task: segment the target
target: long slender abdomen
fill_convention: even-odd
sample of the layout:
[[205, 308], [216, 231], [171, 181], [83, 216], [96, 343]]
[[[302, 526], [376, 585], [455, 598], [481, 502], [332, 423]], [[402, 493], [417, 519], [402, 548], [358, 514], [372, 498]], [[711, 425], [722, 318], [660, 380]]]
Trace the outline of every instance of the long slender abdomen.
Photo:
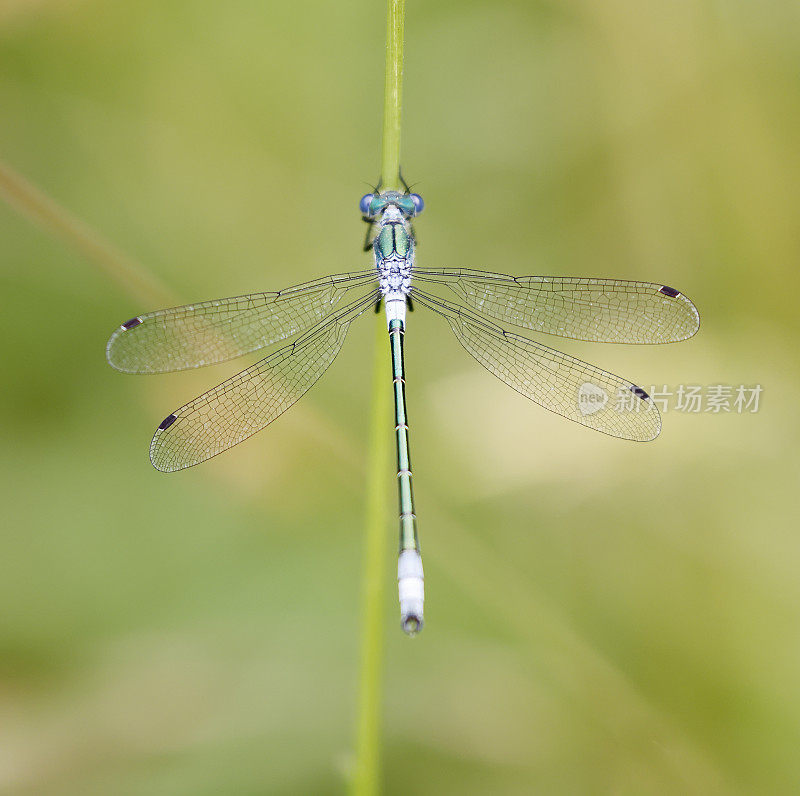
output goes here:
[[389, 331], [393, 372], [393, 385], [395, 405], [395, 426], [397, 449], [397, 472], [400, 515], [399, 522], [398, 588], [401, 614], [401, 625], [406, 633], [413, 635], [422, 629], [424, 618], [424, 578], [416, 525], [413, 500], [412, 477], [408, 436], [409, 432], [405, 398], [405, 378], [403, 348], [404, 322], [398, 318], [389, 319]]

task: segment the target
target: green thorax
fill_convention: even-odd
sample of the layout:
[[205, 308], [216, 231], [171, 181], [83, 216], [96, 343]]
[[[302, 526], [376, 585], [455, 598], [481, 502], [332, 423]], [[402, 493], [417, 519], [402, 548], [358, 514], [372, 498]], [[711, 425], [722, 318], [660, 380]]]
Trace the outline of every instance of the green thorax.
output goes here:
[[411, 238], [402, 221], [393, 221], [383, 224], [375, 242], [375, 249], [380, 259], [407, 258], [411, 247]]

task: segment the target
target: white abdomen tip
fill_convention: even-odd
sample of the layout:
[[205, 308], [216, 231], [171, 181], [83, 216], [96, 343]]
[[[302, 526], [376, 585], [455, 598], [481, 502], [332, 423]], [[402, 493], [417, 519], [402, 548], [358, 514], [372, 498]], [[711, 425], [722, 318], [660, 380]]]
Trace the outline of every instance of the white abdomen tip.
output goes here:
[[400, 553], [398, 560], [398, 587], [401, 617], [401, 626], [408, 635], [414, 635], [422, 630], [424, 619], [424, 577], [421, 556], [417, 550], [405, 550]]

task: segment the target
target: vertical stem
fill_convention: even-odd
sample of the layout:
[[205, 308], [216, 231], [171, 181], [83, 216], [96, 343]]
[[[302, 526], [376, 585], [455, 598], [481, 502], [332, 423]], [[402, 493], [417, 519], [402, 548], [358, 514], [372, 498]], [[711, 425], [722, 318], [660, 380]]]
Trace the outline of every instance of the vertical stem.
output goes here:
[[394, 190], [400, 187], [400, 135], [402, 98], [404, 22], [405, 0], [387, 0], [386, 59], [385, 65], [384, 104], [381, 177], [383, 190]]
[[389, 420], [391, 412], [387, 361], [385, 349], [386, 330], [381, 312], [376, 328], [373, 363], [372, 406], [370, 424], [370, 443], [368, 460], [366, 530], [362, 595], [362, 627], [356, 762], [352, 791], [355, 796], [372, 796], [380, 791], [380, 752], [383, 654], [385, 621], [385, 587], [388, 574], [387, 544], [388, 540], [390, 453]]
[[[391, 457], [388, 432], [391, 413], [390, 392], [386, 389], [388, 365], [385, 355], [386, 327], [381, 313], [377, 318], [374, 348], [369, 451], [368, 458], [366, 530], [362, 595], [362, 633], [360, 661], [356, 763], [351, 792], [355, 796], [372, 796], [380, 791], [380, 752], [385, 594], [389, 505], [388, 475], [391, 471]], [[387, 0], [386, 58], [381, 171], [381, 182], [384, 190], [400, 188], [400, 138], [405, 0]]]

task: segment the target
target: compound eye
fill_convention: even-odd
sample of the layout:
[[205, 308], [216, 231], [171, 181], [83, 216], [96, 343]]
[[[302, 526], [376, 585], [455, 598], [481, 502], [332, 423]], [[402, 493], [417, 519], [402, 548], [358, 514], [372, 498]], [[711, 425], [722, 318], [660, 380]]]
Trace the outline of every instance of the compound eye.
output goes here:
[[372, 194], [365, 194], [361, 199], [359, 203], [359, 209], [363, 215], [369, 215], [370, 205], [375, 195]]
[[422, 198], [419, 194], [413, 193], [410, 196], [415, 208], [416, 214], [420, 214], [424, 208], [424, 202]]

